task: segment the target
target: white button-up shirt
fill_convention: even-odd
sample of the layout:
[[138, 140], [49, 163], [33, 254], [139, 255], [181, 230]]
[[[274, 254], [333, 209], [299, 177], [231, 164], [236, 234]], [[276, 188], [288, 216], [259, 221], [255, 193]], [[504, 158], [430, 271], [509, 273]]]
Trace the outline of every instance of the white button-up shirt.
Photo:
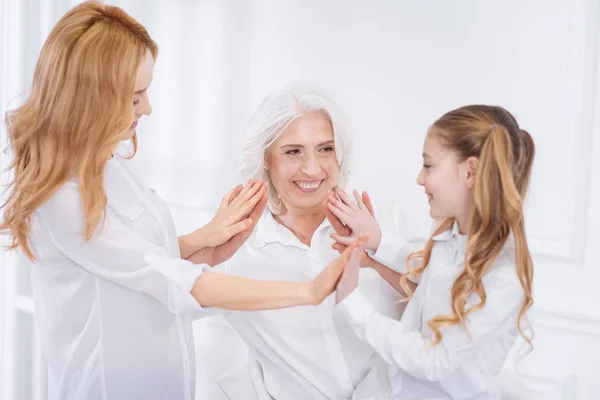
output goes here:
[[142, 184], [116, 155], [106, 165], [104, 181], [108, 203], [105, 222], [102, 230], [88, 242], [83, 240], [84, 220], [78, 184], [74, 181], [66, 184], [36, 211], [32, 220], [31, 244], [37, 259], [32, 274], [35, 310], [44, 352], [49, 364], [49, 398], [59, 400], [194, 399], [195, 383], [195, 357], [191, 321], [205, 313], [189, 292], [204, 268], [181, 259], [176, 234], [170, 212], [157, 195]]
[[[429, 346], [432, 333], [427, 324], [430, 319], [440, 314], [451, 314], [451, 289], [454, 281], [463, 268], [467, 236], [459, 234], [458, 225], [454, 224], [452, 228], [434, 237], [435, 242], [428, 267], [420, 278], [420, 282], [400, 321], [394, 320], [381, 315], [376, 311], [374, 305], [358, 291], [353, 292], [337, 306], [351, 322], [355, 333], [372, 346], [388, 365], [386, 373], [375, 374], [381, 381], [388, 380], [390, 387], [385, 395], [373, 396], [374, 399], [500, 399], [500, 389], [497, 377], [502, 368], [506, 358], [517, 337], [517, 318], [524, 300], [524, 295], [516, 271], [514, 249], [510, 240], [490, 267], [483, 279], [483, 283], [487, 296], [485, 307], [471, 314], [465, 319], [472, 341], [462, 328], [457, 325], [442, 329], [443, 341], [434, 347]], [[400, 238], [384, 233], [380, 247], [375, 254], [375, 258], [403, 273], [406, 257], [414, 248]], [[479, 298], [473, 294], [468, 300], [467, 308], [479, 302]]]
[[[346, 399], [351, 397], [355, 387], [366, 375], [378, 358], [370, 346], [358, 339], [345, 319], [334, 310], [335, 296], [331, 295], [319, 306], [301, 306], [288, 309], [254, 312], [227, 312], [226, 317], [250, 348], [250, 364], [222, 378], [219, 384], [230, 399], [275, 399], [279, 400], [320, 399]], [[276, 221], [268, 210], [262, 217], [253, 234], [233, 258], [223, 265], [215, 268], [231, 274], [261, 279], [277, 280], [306, 281], [314, 277], [340, 254], [331, 247], [334, 242], [328, 235], [335, 232], [326, 218], [313, 235], [310, 248], [304, 244], [288, 229]], [[365, 269], [360, 272], [360, 291], [387, 315], [397, 315], [399, 295], [373, 270]], [[241, 385], [245, 374], [247, 385]]]

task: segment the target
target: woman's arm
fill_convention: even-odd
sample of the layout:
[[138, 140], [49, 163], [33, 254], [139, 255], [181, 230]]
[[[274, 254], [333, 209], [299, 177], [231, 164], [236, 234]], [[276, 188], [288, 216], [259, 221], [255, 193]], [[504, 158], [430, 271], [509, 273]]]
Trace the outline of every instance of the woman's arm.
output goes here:
[[[369, 344], [386, 362], [418, 379], [430, 381], [439, 381], [445, 379], [468, 361], [472, 361], [481, 354], [481, 350], [496, 344], [500, 336], [514, 339], [517, 318], [524, 299], [522, 290], [513, 265], [499, 266], [483, 278], [487, 299], [485, 306], [469, 315], [465, 322], [465, 326], [453, 325], [444, 328], [442, 341], [434, 347], [429, 338], [425, 337], [418, 331], [410, 331], [403, 320], [398, 321], [379, 314], [373, 305], [358, 291], [347, 292], [337, 307], [348, 319], [353, 330], [358, 337]], [[479, 302], [471, 296], [467, 301], [467, 310]], [[346, 270], [353, 270], [350, 264]], [[344, 283], [342, 278], [338, 287]]]
[[379, 275], [384, 279], [397, 291], [401, 294], [403, 298], [409, 298], [416, 289], [417, 286], [418, 285], [409, 280], [408, 285], [411, 293], [407, 293], [404, 288], [400, 285], [400, 281], [403, 275], [403, 274], [389, 268], [385, 265], [369, 257], [366, 257], [371, 261], [368, 261], [366, 266], [371, 268], [378, 272]]
[[77, 187], [67, 188], [40, 208], [35, 215], [35, 227], [49, 244], [53, 244], [65, 257], [97, 277], [136, 292], [151, 296], [163, 304], [174, 314], [196, 312], [204, 306], [228, 308], [238, 310], [272, 309], [299, 305], [320, 303], [332, 292], [345, 265], [347, 253], [340, 256], [311, 281], [302, 283], [262, 281], [217, 274], [210, 271], [208, 266], [196, 265], [188, 261], [170, 256], [165, 248], [156, 245], [138, 231], [126, 225], [113, 209], [107, 209], [105, 222], [102, 229], [90, 240], [85, 240], [81, 233], [84, 221], [80, 196]]
[[336, 285], [348, 261], [349, 255], [357, 245], [358, 243], [353, 244], [312, 280], [307, 282], [264, 281], [206, 271], [197, 279], [191, 291], [192, 295], [202, 306], [215, 307], [233, 310], [259, 310], [276, 309], [302, 305], [315, 305], [319, 304], [334, 291]]

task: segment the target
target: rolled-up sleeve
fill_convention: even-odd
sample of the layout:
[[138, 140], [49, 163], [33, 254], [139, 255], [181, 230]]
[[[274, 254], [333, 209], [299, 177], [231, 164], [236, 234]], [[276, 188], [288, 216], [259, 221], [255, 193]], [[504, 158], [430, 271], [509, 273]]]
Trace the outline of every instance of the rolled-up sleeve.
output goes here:
[[131, 290], [151, 296], [166, 306], [172, 314], [189, 313], [197, 313], [203, 309], [190, 292], [198, 278], [208, 266], [194, 264], [188, 261], [171, 257], [166, 249], [152, 242], [138, 231], [124, 224], [114, 211], [107, 209], [104, 223], [95, 235], [88, 242], [83, 238], [84, 219], [78, 191], [73, 188], [66, 188], [62, 194], [53, 198], [36, 211], [35, 217], [39, 219], [40, 227], [47, 234], [53, 245], [68, 258], [84, 269], [101, 278]]

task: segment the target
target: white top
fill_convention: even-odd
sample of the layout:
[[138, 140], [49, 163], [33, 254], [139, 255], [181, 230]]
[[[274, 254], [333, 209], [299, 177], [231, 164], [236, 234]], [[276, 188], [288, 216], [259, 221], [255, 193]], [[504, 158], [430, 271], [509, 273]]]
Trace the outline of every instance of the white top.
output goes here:
[[[463, 268], [467, 236], [459, 234], [458, 225], [454, 224], [452, 228], [434, 237], [435, 242], [429, 265], [421, 277], [420, 282], [400, 321], [394, 320], [381, 315], [376, 311], [374, 305], [358, 291], [354, 291], [337, 307], [353, 324], [354, 331], [378, 353], [389, 364], [387, 375], [390, 386], [387, 394], [389, 398], [416, 399], [500, 399], [500, 387], [497, 377], [502, 368], [506, 358], [518, 335], [517, 318], [525, 298], [516, 271], [514, 249], [510, 240], [490, 267], [483, 280], [487, 298], [485, 307], [467, 316], [467, 325], [472, 341], [459, 325], [442, 329], [443, 341], [434, 347], [430, 346], [431, 331], [426, 322], [438, 315], [451, 313], [450, 301], [452, 284]], [[405, 271], [406, 255], [415, 249], [400, 238], [384, 233], [380, 247], [375, 254], [375, 258], [401, 272]], [[472, 295], [468, 300], [467, 308], [479, 302], [478, 296]]]
[[68, 182], [35, 212], [32, 222], [31, 244], [37, 259], [32, 272], [34, 303], [43, 349], [49, 365], [49, 399], [66, 400], [194, 399], [195, 381], [195, 359], [191, 324], [192, 318], [207, 314], [190, 294], [193, 284], [204, 268], [181, 259], [175, 230], [169, 210], [156, 194], [147, 188], [129, 172], [116, 154], [106, 165], [104, 181], [108, 203], [105, 223], [101, 231], [87, 243], [83, 239], [84, 221], [78, 183]]
[[[356, 385], [362, 380], [378, 358], [370, 346], [358, 339], [345, 319], [334, 310], [335, 295], [331, 295], [319, 306], [301, 306], [288, 309], [254, 312], [226, 312], [226, 317], [250, 348], [250, 365], [222, 377], [219, 384], [230, 399], [269, 399], [285, 400], [312, 399], [350, 399]], [[216, 268], [231, 274], [261, 279], [299, 281], [306, 281], [314, 277], [340, 254], [331, 247], [334, 242], [329, 236], [334, 231], [326, 218], [313, 235], [310, 247], [305, 245], [288, 229], [276, 221], [268, 210], [262, 217], [253, 234], [231, 260]], [[392, 315], [397, 309], [398, 293], [371, 269], [363, 269], [360, 274], [360, 291], [386, 313]], [[244, 374], [247, 382], [253, 384], [240, 387]], [[256, 392], [251, 396], [248, 390]]]

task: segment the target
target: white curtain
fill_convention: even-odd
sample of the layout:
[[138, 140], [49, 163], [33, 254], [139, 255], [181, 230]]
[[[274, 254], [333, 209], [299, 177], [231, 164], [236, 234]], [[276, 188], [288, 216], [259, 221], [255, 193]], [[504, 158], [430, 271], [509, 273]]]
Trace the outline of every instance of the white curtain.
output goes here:
[[[243, 131], [244, 119], [238, 118], [242, 91], [236, 71], [242, 71], [243, 33], [243, 8], [233, 2], [211, 1], [168, 1], [123, 0], [106, 3], [120, 6], [144, 25], [159, 45], [159, 58], [155, 68], [154, 80], [149, 93], [154, 112], [152, 116], [141, 121], [138, 129], [140, 147], [138, 155], [130, 164], [169, 203], [179, 229], [183, 232], [200, 227], [210, 218], [220, 197], [238, 180], [235, 171], [236, 146]], [[46, 398], [45, 367], [34, 328], [29, 262], [17, 253], [1, 252], [0, 293], [0, 393], [5, 400]], [[0, 79], [1, 96], [0, 109], [3, 115], [18, 104], [30, 87], [36, 60], [42, 45], [51, 28], [64, 13], [80, 1], [34, 0], [2, 0], [0, 9], [1, 27]], [[200, 357], [216, 334], [222, 321], [205, 321], [197, 329], [206, 347], [199, 345]], [[206, 394], [206, 372], [200, 367], [198, 371], [201, 398]], [[6, 134], [3, 124], [1, 137], [3, 151], [6, 145]], [[8, 166], [8, 155], [2, 152], [2, 168]], [[229, 348], [233, 355], [237, 338], [232, 336], [233, 344]], [[2, 173], [2, 183], [6, 184], [10, 175]], [[209, 388], [215, 395], [207, 398], [219, 398], [218, 390]]]

